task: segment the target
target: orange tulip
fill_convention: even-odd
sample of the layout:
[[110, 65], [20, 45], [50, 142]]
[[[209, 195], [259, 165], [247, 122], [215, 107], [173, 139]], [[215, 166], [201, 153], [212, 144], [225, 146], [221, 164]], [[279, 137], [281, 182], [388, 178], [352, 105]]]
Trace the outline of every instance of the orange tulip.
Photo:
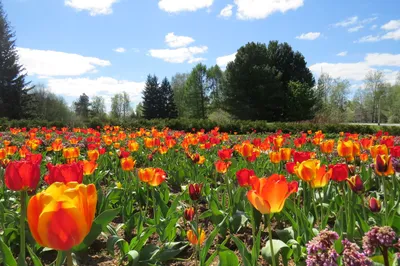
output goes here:
[[199, 228], [198, 231], [199, 238], [200, 240], [198, 242], [198, 238], [195, 233], [191, 230], [190, 229], [187, 233], [187, 237], [189, 241], [192, 245], [201, 245], [205, 240], [206, 236], [204, 230], [203, 230]]
[[375, 171], [377, 175], [382, 176], [388, 176], [394, 174], [394, 170], [392, 164], [391, 156], [389, 155], [378, 155], [375, 160]]
[[81, 243], [90, 231], [96, 210], [97, 198], [96, 188], [93, 184], [85, 185], [72, 182], [66, 184], [57, 182], [53, 184], [44, 191], [37, 194], [30, 199], [27, 210], [27, 216], [29, 227], [33, 237], [39, 245], [57, 250], [65, 251], [70, 250]]
[[273, 140], [273, 142], [275, 149], [277, 149], [278, 150], [282, 145], [284, 141], [284, 138], [280, 135], [276, 136]]
[[136, 162], [130, 155], [129, 157], [123, 158], [122, 158], [120, 162], [121, 166], [124, 171], [132, 171], [134, 168]]
[[52, 150], [55, 151], [61, 151], [63, 149], [63, 145], [62, 140], [58, 138], [59, 139], [55, 139], [55, 140], [51, 145]]
[[269, 154], [270, 160], [272, 163], [277, 164], [281, 162], [281, 152], [277, 151], [278, 152], [272, 151]]
[[228, 169], [231, 164], [231, 162], [230, 161], [226, 162], [221, 160], [217, 160], [219, 161], [215, 162], [215, 167], [217, 172], [220, 173], [224, 174], [226, 173]]
[[9, 146], [5, 147], [7, 155], [8, 155], [10, 156], [15, 154], [18, 149], [17, 146]]
[[366, 162], [368, 159], [368, 154], [367, 153], [364, 153], [360, 154], [360, 159], [362, 162]]
[[139, 145], [136, 141], [132, 140], [128, 142], [128, 148], [131, 152], [135, 152], [138, 151], [139, 147]]
[[161, 184], [166, 179], [167, 175], [164, 170], [163, 170], [159, 168], [142, 168], [144, 169], [139, 169], [138, 173], [139, 179], [143, 182], [147, 183], [151, 186], [157, 186]]
[[68, 163], [76, 161], [76, 160], [79, 156], [80, 152], [79, 148], [75, 147], [71, 147], [69, 148], [64, 148], [63, 151], [63, 157], [68, 160], [67, 161]]
[[351, 140], [343, 141], [345, 140], [339, 140], [338, 143], [337, 149], [339, 156], [347, 158], [348, 157], [353, 157], [353, 141]]
[[289, 161], [291, 157], [291, 152], [292, 152], [291, 148], [281, 148], [280, 150], [281, 160], [285, 161]]
[[4, 148], [0, 148], [0, 160], [2, 160], [6, 158], [7, 154], [5, 149]]
[[371, 138], [364, 138], [360, 140], [361, 145], [364, 150], [369, 150], [371, 147], [373, 143], [373, 139]]
[[203, 164], [205, 161], [205, 157], [200, 155], [201, 154], [196, 154], [198, 153], [194, 154], [190, 156], [193, 162], [197, 164]]
[[330, 170], [326, 171], [326, 166], [324, 165], [317, 169], [316, 177], [312, 180], [310, 182], [310, 186], [313, 188], [320, 188], [324, 187], [328, 184], [332, 177], [332, 169], [328, 169]]
[[86, 175], [92, 175], [97, 167], [99, 165], [94, 161], [90, 161], [84, 160], [83, 163], [83, 174]]
[[92, 161], [97, 161], [99, 157], [99, 155], [100, 155], [98, 150], [94, 149], [96, 150], [89, 150], [87, 151], [89, 160]]
[[332, 139], [324, 141], [320, 145], [320, 149], [322, 153], [329, 154], [333, 152], [333, 150], [335, 142], [333, 139]]
[[301, 163], [297, 163], [297, 164], [294, 168], [295, 173], [300, 179], [304, 181], [309, 182], [315, 179], [317, 175], [318, 169], [320, 169], [320, 161], [315, 159], [311, 159], [304, 161]]
[[267, 178], [252, 179], [252, 190], [248, 191], [247, 196], [248, 199], [251, 203], [260, 213], [265, 214], [275, 213], [280, 212], [283, 208], [285, 201], [291, 193], [297, 192], [298, 188], [298, 183], [295, 181], [288, 183], [286, 178], [282, 175], [275, 174]]
[[371, 146], [370, 151], [372, 158], [376, 158], [379, 155], [388, 155], [388, 150], [387, 146], [383, 144], [384, 145], [379, 145]]

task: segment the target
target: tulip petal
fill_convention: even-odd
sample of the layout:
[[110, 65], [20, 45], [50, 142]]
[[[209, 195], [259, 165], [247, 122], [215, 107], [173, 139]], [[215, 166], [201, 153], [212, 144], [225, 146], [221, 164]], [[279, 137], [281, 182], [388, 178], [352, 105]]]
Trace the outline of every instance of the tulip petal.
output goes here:
[[28, 224], [32, 235], [38, 244], [42, 246], [46, 246], [42, 240], [38, 231], [39, 217], [43, 209], [43, 205], [41, 202], [44, 195], [43, 193], [39, 193], [31, 198], [28, 204], [27, 210], [27, 214]]
[[256, 194], [256, 191], [252, 190], [247, 192], [247, 197], [250, 202], [260, 213], [265, 214], [270, 212], [270, 207], [269, 203], [262, 198]]
[[39, 218], [38, 231], [45, 245], [46, 246], [51, 247], [56, 250], [62, 250], [64, 251], [69, 250], [76, 245], [81, 243], [86, 235], [82, 227], [85, 223], [85, 219], [76, 206], [70, 201], [51, 201], [43, 210]]

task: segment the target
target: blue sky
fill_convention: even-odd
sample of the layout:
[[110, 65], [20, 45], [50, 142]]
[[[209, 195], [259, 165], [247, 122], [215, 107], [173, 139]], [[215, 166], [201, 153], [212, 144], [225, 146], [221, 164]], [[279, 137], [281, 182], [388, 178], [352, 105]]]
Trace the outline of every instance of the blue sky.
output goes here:
[[145, 79], [148, 74], [155, 74], [160, 77], [171, 77], [178, 72], [189, 72], [196, 62], [202, 62], [209, 66], [219, 64], [222, 68], [231, 60], [239, 47], [251, 41], [268, 43], [271, 39], [286, 42], [305, 56], [308, 65], [318, 78], [321, 69], [332, 76], [350, 80], [354, 89], [361, 86], [365, 74], [370, 70], [378, 69], [384, 71], [387, 81], [393, 83], [400, 68], [400, 0], [167, 0], [2, 0], [9, 19], [16, 32], [20, 61], [25, 67], [31, 81], [44, 83], [54, 92], [63, 96], [70, 103], [85, 91], [89, 96], [102, 95], [108, 104], [113, 93], [128, 91], [134, 105], [140, 101]]

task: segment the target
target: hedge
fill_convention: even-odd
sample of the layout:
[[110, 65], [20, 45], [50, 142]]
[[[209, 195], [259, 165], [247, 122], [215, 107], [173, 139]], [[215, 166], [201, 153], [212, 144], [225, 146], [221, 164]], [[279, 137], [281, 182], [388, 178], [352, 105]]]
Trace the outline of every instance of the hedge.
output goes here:
[[202, 119], [158, 119], [154, 120], [134, 119], [122, 122], [110, 121], [102, 121], [98, 119], [94, 119], [84, 122], [70, 122], [34, 120], [12, 120], [0, 119], [0, 131], [5, 131], [12, 127], [24, 127], [28, 128], [41, 127], [49, 127], [56, 126], [58, 129], [65, 126], [70, 127], [92, 127], [90, 128], [102, 127], [107, 124], [116, 125], [135, 130], [142, 127], [147, 128], [154, 127], [158, 129], [162, 129], [167, 127], [174, 130], [179, 130], [188, 131], [204, 129], [208, 131], [218, 126], [222, 132], [245, 134], [255, 131], [259, 133], [264, 132], [275, 132], [280, 129], [285, 133], [292, 133], [310, 130], [314, 131], [321, 130], [325, 133], [332, 133], [345, 132], [365, 134], [372, 134], [381, 130], [389, 133], [393, 135], [400, 135], [400, 126], [383, 126], [383, 127], [368, 125], [342, 124], [319, 124], [307, 122], [293, 122], [283, 123], [279, 122], [273, 123], [265, 121], [255, 121], [233, 120], [218, 123], [210, 120]]

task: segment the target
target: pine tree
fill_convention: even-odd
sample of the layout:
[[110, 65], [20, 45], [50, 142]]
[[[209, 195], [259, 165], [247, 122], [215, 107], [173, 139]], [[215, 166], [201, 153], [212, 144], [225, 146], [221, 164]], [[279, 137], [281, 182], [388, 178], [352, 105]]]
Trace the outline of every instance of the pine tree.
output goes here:
[[27, 107], [31, 106], [32, 97], [27, 93], [34, 87], [29, 85], [25, 80], [26, 74], [25, 75], [23, 66], [18, 63], [18, 59], [17, 50], [15, 44], [15, 34], [12, 30], [5, 13], [1, 1], [0, 4], [0, 117], [6, 117], [10, 119], [19, 119], [27, 115], [29, 111]]
[[159, 99], [160, 97], [160, 93], [158, 79], [155, 75], [151, 76], [152, 75], [148, 75], [143, 93], [143, 117], [147, 119], [152, 119], [161, 117], [160, 111], [162, 110]]
[[163, 105], [164, 105], [163, 118], [174, 118], [178, 117], [178, 114], [174, 99], [174, 93], [172, 89], [171, 85], [167, 78], [165, 77], [162, 82], [161, 87]]
[[89, 117], [90, 107], [89, 97], [84, 93], [79, 97], [79, 98], [77, 102], [74, 102], [74, 106], [76, 115], [86, 119]]

